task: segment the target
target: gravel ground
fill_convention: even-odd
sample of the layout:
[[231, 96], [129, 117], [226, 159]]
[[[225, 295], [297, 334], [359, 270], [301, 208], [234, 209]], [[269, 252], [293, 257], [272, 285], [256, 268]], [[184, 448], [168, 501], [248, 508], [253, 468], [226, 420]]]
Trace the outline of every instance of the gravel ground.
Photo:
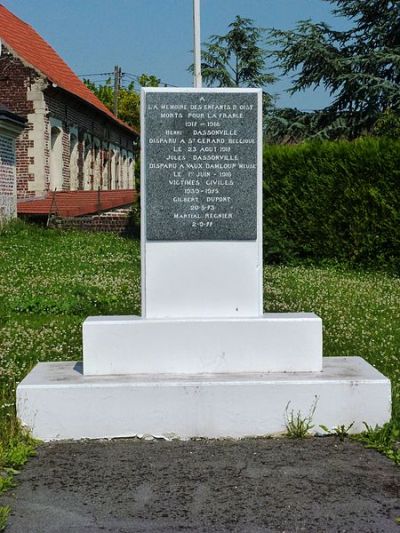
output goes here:
[[332, 437], [299, 440], [279, 439], [247, 439], [239, 441], [211, 441], [203, 440], [184, 442], [143, 441], [131, 439], [104, 441], [54, 443], [40, 446], [36, 457], [31, 460], [18, 477], [18, 487], [0, 499], [0, 505], [11, 505], [12, 511], [6, 533], [135, 532], [215, 531], [272, 532], [349, 532], [400, 532], [396, 520], [400, 515], [400, 469], [383, 456], [352, 441], [341, 442]]

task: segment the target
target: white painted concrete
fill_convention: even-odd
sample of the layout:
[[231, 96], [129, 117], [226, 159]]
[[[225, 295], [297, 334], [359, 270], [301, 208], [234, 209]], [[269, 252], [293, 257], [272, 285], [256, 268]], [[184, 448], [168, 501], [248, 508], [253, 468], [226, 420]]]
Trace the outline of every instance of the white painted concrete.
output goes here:
[[244, 374], [177, 376], [146, 375], [110, 377], [88, 377], [83, 375], [75, 363], [39, 363], [17, 388], [17, 408], [20, 421], [32, 431], [34, 436], [43, 440], [126, 437], [137, 435], [174, 436], [185, 439], [192, 437], [206, 437], [210, 438], [256, 436], [278, 433], [285, 430], [285, 408], [290, 401], [289, 408], [306, 416], [316, 398], [318, 404], [313, 418], [314, 431], [318, 432], [320, 423], [330, 427], [355, 422], [352, 432], [361, 432], [364, 421], [371, 425], [383, 424], [390, 419], [391, 395], [389, 380], [360, 358], [356, 357], [324, 358], [324, 371], [320, 373]]
[[145, 247], [145, 314], [146, 318], [189, 317], [259, 317], [262, 313], [262, 262], [259, 252], [259, 243], [255, 241], [234, 242], [230, 241], [196, 241], [176, 242], [167, 241], [163, 242], [146, 242]]
[[[241, 92], [258, 94], [257, 155], [257, 205], [253, 207], [257, 212], [257, 239], [253, 241], [146, 241], [146, 174], [145, 141], [142, 142], [141, 163], [141, 171], [142, 183], [141, 187], [142, 269], [142, 315], [147, 318], [224, 317], [253, 317], [262, 315], [262, 184], [262, 92], [258, 89], [240, 89]], [[146, 95], [151, 92], [185, 93], [189, 92], [204, 93], [236, 93], [239, 89], [142, 88], [142, 108], [141, 124], [142, 139], [146, 138], [146, 125], [145, 121]]]
[[175, 374], [262, 372], [318, 372], [322, 370], [322, 320], [313, 313], [283, 313], [279, 314], [266, 314], [262, 317], [246, 319], [144, 319], [133, 316], [90, 317], [83, 324], [84, 375], [152, 374], [177, 373]]

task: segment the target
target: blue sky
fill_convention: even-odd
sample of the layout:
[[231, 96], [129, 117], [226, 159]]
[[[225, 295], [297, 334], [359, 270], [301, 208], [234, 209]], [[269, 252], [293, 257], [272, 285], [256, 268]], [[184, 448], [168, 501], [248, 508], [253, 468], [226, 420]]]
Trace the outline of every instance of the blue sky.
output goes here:
[[[143, 73], [154, 74], [163, 81], [178, 86], [191, 86], [192, 79], [186, 68], [192, 61], [192, 0], [0, 0], [12, 12], [33, 26], [55, 49], [78, 74], [111, 72], [115, 64], [121, 65], [123, 72], [139, 75]], [[227, 26], [237, 15], [252, 18], [258, 27], [293, 28], [297, 20], [310, 18], [316, 21], [322, 20], [342, 29], [346, 23], [331, 15], [331, 5], [323, 0], [201, 0], [202, 41], [206, 41], [211, 34], [223, 34], [227, 32]], [[323, 90], [304, 92], [291, 97], [284, 92], [290, 83], [286, 78], [268, 90], [278, 95], [280, 105], [311, 109], [322, 107], [330, 100]]]

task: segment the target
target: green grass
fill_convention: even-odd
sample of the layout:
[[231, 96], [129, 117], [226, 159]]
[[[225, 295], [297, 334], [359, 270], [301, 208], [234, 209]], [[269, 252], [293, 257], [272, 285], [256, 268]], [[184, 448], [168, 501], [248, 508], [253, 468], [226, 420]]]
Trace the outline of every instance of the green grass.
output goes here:
[[0, 532], [4, 531], [6, 529], [8, 518], [9, 515], [11, 510], [9, 506], [0, 506]]
[[15, 415], [15, 393], [17, 384], [38, 361], [78, 360], [82, 358], [81, 333], [82, 322], [88, 315], [140, 313], [140, 247], [138, 241], [131, 241], [112, 235], [47, 230], [18, 222], [5, 227], [0, 233], [0, 445], [0, 468], [9, 465], [9, 461], [4, 458], [1, 450], [8, 449], [21, 434]]
[[326, 266], [284, 266], [266, 267], [264, 275], [264, 304], [266, 309], [277, 312], [300, 311], [314, 312], [323, 319], [324, 356], [361, 356], [392, 380], [393, 392], [393, 418], [400, 420], [400, 278], [379, 272], [371, 272], [355, 271], [340, 265]]
[[[38, 361], [80, 360], [82, 356], [81, 335], [82, 322], [88, 315], [105, 314], [140, 314], [140, 243], [112, 235], [48, 230], [27, 225], [19, 222], [6, 227], [0, 234], [0, 467], [15, 468], [7, 454], [21, 442], [28, 455], [33, 451], [33, 444], [20, 430], [15, 417], [15, 390], [18, 383]], [[265, 307], [267, 311], [314, 311], [324, 319], [324, 355], [361, 355], [391, 379], [393, 386], [393, 410], [394, 428], [399, 426], [400, 414], [400, 279], [383, 273], [354, 271], [339, 265], [324, 266], [269, 266], [264, 269]]]
[[392, 421], [381, 430], [366, 427], [366, 431], [360, 436], [360, 440], [366, 444], [377, 449], [400, 465], [400, 450], [398, 442], [400, 435], [400, 278], [381, 272], [354, 270], [339, 264], [331, 264], [322, 266], [267, 266], [264, 272], [264, 306], [269, 311], [281, 312], [302, 311], [314, 312], [323, 319], [324, 356], [361, 356], [389, 378], [392, 384]]

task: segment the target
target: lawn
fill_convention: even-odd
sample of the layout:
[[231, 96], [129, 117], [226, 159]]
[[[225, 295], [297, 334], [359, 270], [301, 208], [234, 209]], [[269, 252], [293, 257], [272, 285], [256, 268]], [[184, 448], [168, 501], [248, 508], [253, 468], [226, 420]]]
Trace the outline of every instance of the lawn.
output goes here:
[[[19, 223], [6, 227], [0, 233], [0, 443], [6, 444], [17, 430], [15, 420], [15, 387], [37, 361], [79, 360], [82, 356], [81, 335], [82, 322], [88, 315], [105, 314], [140, 314], [140, 247], [138, 242], [112, 235], [48, 230]], [[267, 266], [264, 273], [265, 307], [266, 311], [314, 311], [324, 319], [324, 355], [361, 355], [393, 381], [393, 416], [398, 422], [400, 414], [400, 279], [380, 272], [355, 271], [340, 265], [318, 266], [299, 266]]]

